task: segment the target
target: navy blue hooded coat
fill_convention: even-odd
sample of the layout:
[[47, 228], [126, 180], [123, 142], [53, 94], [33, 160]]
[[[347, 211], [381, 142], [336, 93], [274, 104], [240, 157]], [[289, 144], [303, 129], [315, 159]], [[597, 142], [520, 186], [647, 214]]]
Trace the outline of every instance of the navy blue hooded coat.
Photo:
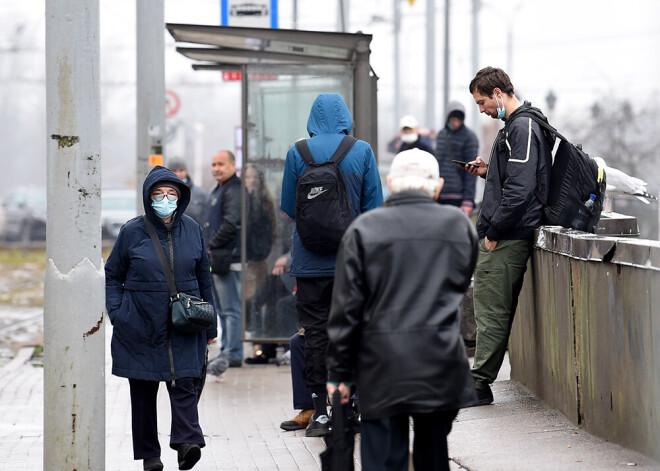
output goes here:
[[[170, 315], [168, 290], [162, 268], [144, 223], [143, 216], [139, 216], [127, 222], [121, 230], [105, 266], [106, 284], [106, 306], [113, 329], [111, 348], [113, 364], [111, 372], [117, 376], [143, 380], [168, 381], [172, 379], [168, 351], [168, 329], [170, 333], [175, 378], [188, 377], [200, 377], [205, 356], [207, 340], [217, 336], [217, 326], [216, 322], [208, 331], [197, 334], [182, 334], [167, 326]], [[211, 276], [202, 228], [191, 218], [183, 214], [190, 200], [190, 189], [171, 171], [158, 165], [146, 177], [143, 187], [143, 201], [146, 215], [156, 228], [162, 246], [168, 261], [170, 256], [169, 239], [173, 244], [175, 281], [178, 291], [198, 296], [209, 302], [213, 301]], [[178, 204], [169, 230], [151, 207], [150, 189], [164, 183], [176, 184], [180, 192]]]

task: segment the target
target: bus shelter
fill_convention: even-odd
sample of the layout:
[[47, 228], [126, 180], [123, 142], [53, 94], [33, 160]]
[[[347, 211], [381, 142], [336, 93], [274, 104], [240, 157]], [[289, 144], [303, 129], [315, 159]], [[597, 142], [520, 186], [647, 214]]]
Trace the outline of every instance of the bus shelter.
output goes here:
[[285, 343], [299, 329], [295, 307], [295, 280], [287, 272], [274, 276], [271, 271], [279, 258], [289, 256], [293, 224], [280, 209], [281, 182], [287, 151], [297, 140], [308, 137], [306, 126], [312, 103], [320, 93], [338, 93], [344, 98], [353, 117], [353, 136], [371, 143], [377, 143], [377, 77], [369, 64], [371, 35], [344, 33], [181, 24], [167, 24], [167, 28], [177, 43], [177, 51], [193, 61], [192, 68], [197, 71], [237, 71], [241, 73], [242, 93], [242, 184], [244, 188], [242, 211], [242, 267], [243, 339], [262, 343]]

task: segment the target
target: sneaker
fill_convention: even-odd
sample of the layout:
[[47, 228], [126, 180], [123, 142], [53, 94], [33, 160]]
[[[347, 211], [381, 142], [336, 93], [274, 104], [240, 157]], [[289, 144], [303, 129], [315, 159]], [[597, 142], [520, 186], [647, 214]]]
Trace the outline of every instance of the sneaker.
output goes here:
[[185, 443], [178, 446], [178, 462], [180, 470], [191, 470], [201, 457], [201, 451], [200, 446], [196, 444]]
[[475, 387], [475, 390], [477, 394], [478, 403], [477, 404], [478, 406], [491, 404], [494, 400], [492, 392], [490, 386], [486, 385], [484, 389], [479, 389]]
[[161, 457], [154, 457], [148, 458], [143, 460], [143, 471], [162, 471], [164, 468], [164, 466], [160, 458]]
[[287, 421], [283, 421], [280, 425], [281, 429], [288, 431], [301, 430], [307, 427], [314, 412], [314, 409], [308, 410], [302, 410], [292, 419]]
[[289, 365], [291, 364], [291, 354], [290, 350], [288, 350], [284, 353], [283, 353], [281, 357], [276, 359], [276, 363], [278, 366]]
[[323, 437], [329, 435], [329, 419], [327, 415], [322, 415], [315, 419], [312, 419], [306, 429], [305, 436], [308, 437]]
[[242, 362], [241, 360], [237, 360], [232, 358], [228, 358], [228, 367], [231, 368], [240, 367], [242, 366]]

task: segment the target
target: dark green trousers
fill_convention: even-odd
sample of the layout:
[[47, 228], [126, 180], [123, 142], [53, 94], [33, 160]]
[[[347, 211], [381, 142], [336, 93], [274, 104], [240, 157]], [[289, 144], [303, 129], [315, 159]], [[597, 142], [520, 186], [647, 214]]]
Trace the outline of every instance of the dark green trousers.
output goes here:
[[474, 310], [477, 327], [476, 348], [472, 371], [476, 389], [482, 389], [494, 382], [501, 367], [507, 347], [509, 337], [529, 257], [531, 253], [531, 243], [527, 240], [499, 240], [496, 247], [492, 252], [486, 251], [483, 238], [479, 243], [479, 253], [474, 280]]

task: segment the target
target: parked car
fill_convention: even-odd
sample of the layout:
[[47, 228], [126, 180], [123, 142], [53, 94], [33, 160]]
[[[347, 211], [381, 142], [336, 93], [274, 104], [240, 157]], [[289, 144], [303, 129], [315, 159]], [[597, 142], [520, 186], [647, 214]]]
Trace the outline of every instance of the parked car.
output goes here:
[[102, 191], [102, 205], [101, 218], [102, 238], [107, 239], [112, 239], [116, 238], [122, 225], [136, 216], [136, 191], [133, 189], [109, 189]]
[[45, 240], [46, 236], [46, 189], [42, 187], [19, 187], [8, 196], [3, 202], [4, 222], [3, 238], [7, 240], [27, 242], [37, 240]]

